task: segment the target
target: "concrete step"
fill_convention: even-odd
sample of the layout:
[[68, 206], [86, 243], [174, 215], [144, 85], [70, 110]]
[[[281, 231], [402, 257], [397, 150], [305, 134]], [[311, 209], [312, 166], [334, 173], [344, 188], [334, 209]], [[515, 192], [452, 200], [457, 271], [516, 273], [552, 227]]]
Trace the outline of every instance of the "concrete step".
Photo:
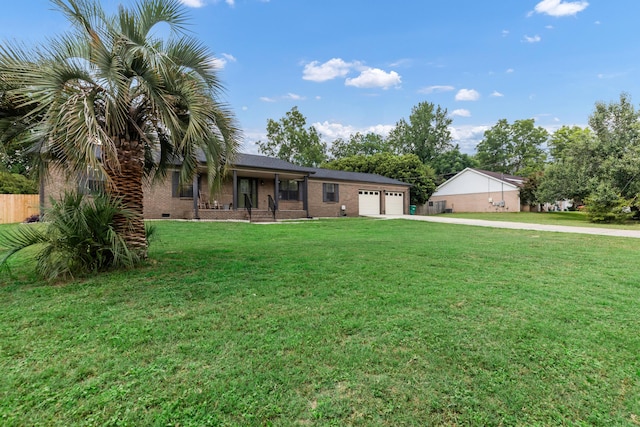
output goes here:
[[[252, 211], [251, 218], [250, 217], [251, 222], [275, 222], [274, 218], [273, 217], [273, 213], [269, 211]], [[246, 217], [246, 219], [249, 219], [249, 216], [247, 212]]]

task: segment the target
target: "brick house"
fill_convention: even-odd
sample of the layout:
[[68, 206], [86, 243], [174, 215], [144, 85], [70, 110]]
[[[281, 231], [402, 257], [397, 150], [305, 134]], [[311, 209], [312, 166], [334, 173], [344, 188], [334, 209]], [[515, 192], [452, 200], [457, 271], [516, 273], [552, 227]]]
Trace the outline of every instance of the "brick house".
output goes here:
[[[275, 158], [248, 154], [239, 154], [230, 168], [229, 174], [218, 191], [212, 197], [209, 191], [204, 158], [200, 159], [202, 163], [201, 173], [196, 177], [191, 185], [180, 187], [177, 168], [169, 171], [164, 181], [145, 186], [144, 197], [144, 215], [146, 219], [170, 218], [175, 219], [215, 219], [242, 220], [249, 219], [249, 206], [251, 211], [251, 219], [289, 219], [315, 217], [357, 216], [373, 214], [404, 214], [408, 212], [410, 184], [378, 175], [303, 167]], [[54, 173], [42, 189], [47, 198], [61, 193], [70, 184], [60, 173]], [[77, 180], [80, 190], [89, 191], [98, 186], [97, 182], [86, 177]]]
[[524, 184], [525, 178], [517, 176], [471, 168], [466, 168], [440, 185], [429, 199], [428, 204], [444, 203], [446, 211], [453, 212], [519, 212], [523, 210], [528, 210], [528, 206], [521, 206], [520, 191]]

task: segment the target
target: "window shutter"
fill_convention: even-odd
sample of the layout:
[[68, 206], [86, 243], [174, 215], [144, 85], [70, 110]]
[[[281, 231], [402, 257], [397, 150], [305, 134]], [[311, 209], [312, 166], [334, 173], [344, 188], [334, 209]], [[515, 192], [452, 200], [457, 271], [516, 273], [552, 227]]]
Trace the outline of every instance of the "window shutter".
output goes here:
[[179, 197], [180, 193], [179, 182], [179, 172], [175, 171], [172, 174], [172, 197]]

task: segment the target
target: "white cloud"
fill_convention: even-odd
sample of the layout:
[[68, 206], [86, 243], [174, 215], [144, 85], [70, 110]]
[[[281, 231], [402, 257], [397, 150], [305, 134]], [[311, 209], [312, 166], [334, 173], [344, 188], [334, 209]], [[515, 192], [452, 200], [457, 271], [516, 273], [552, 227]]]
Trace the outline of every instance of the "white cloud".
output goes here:
[[509, 74], [514, 72], [515, 70], [512, 68], [510, 68], [505, 71], [505, 72]]
[[510, 31], [508, 30], [502, 30], [502, 36], [505, 37], [509, 35], [510, 33]]
[[613, 79], [626, 76], [629, 73], [625, 72], [613, 72], [615, 73], [609, 73], [607, 74], [601, 73], [596, 76], [600, 79]]
[[600, 25], [601, 23], [601, 21], [597, 20], [599, 21], [595, 21], [594, 24], [596, 25]]
[[529, 43], [536, 43], [541, 41], [541, 37], [538, 35], [536, 35], [532, 37], [525, 35], [523, 41]]
[[389, 64], [390, 67], [407, 67], [409, 66], [414, 62], [410, 59], [403, 58]]
[[212, 57], [209, 59], [209, 63], [211, 67], [215, 69], [220, 70], [224, 69], [226, 65], [230, 62], [237, 62], [237, 60], [233, 55], [225, 53], [221, 53], [221, 57]]
[[352, 78], [347, 78], [344, 85], [362, 88], [373, 88], [377, 87], [385, 89], [385, 90], [391, 87], [396, 87], [401, 85], [401, 76], [395, 71], [386, 72], [383, 70], [376, 68], [369, 68], [362, 71], [358, 77]]
[[369, 127], [365, 129], [365, 133], [373, 133], [386, 137], [395, 127], [395, 125], [391, 125], [377, 124], [379, 125], [369, 126]]
[[453, 111], [452, 110], [451, 116], [467, 117], [471, 117], [471, 114], [469, 110], [463, 109], [457, 109]]
[[418, 93], [425, 94], [430, 94], [436, 92], [444, 92], [456, 90], [454, 86], [446, 85], [432, 85], [434, 86], [429, 86], [418, 90]]
[[272, 103], [277, 101], [273, 98], [267, 97], [260, 97], [259, 99], [264, 102], [267, 102]]
[[221, 54], [227, 61], [232, 62], [237, 62], [237, 59], [232, 55], [227, 53], [223, 53]]
[[[207, 4], [207, 0], [179, 0], [179, 2], [188, 7], [199, 8], [204, 6]], [[224, 4], [225, 3], [230, 7], [235, 7], [235, 0], [224, 0]], [[220, 0], [212, 0], [208, 2], [211, 3], [216, 4], [220, 2]], [[260, 0], [264, 2], [266, 1], [264, 0]], [[270, 0], [266, 0], [267, 3]]]
[[248, 111], [249, 109], [250, 108], [246, 106], [242, 106], [242, 111]]
[[314, 61], [305, 65], [303, 72], [303, 79], [318, 82], [322, 82], [340, 77], [345, 77], [351, 70], [351, 69], [360, 65], [358, 62], [346, 62], [340, 58], [333, 58], [321, 64], [317, 61]]
[[363, 134], [372, 132], [386, 137], [395, 126], [393, 125], [389, 125], [379, 124], [367, 127], [358, 128], [351, 125], [346, 125], [335, 122], [323, 121], [325, 122], [319, 122], [313, 123], [313, 127], [321, 134], [323, 140], [330, 142], [339, 138], [348, 139], [353, 134], [359, 132]]
[[477, 91], [473, 89], [462, 89], [460, 90], [459, 90], [455, 97], [456, 102], [457, 101], [477, 101], [480, 97], [480, 93]]
[[355, 127], [348, 125], [344, 125], [340, 123], [325, 121], [323, 122], [319, 122], [313, 123], [313, 127], [319, 132], [324, 140], [331, 141], [340, 138], [346, 139], [352, 134], [356, 133]]
[[545, 14], [556, 17], [573, 16], [587, 8], [589, 4], [587, 1], [573, 1], [551, 0], [544, 0], [535, 5], [534, 12], [542, 14]]
[[494, 97], [503, 97], [505, 96], [501, 93], [497, 91], [495, 91], [489, 96]]
[[484, 133], [485, 131], [490, 129], [490, 126], [479, 125], [475, 126], [464, 126], [448, 127], [451, 134], [453, 143], [459, 145], [462, 153], [471, 154], [475, 153], [477, 144], [483, 139]]
[[302, 100], [306, 99], [306, 98], [297, 94], [293, 93], [289, 93], [283, 97], [284, 99], [297, 100]]
[[203, 7], [205, 4], [204, 0], [180, 0], [181, 3], [188, 7], [192, 7], [196, 8]]

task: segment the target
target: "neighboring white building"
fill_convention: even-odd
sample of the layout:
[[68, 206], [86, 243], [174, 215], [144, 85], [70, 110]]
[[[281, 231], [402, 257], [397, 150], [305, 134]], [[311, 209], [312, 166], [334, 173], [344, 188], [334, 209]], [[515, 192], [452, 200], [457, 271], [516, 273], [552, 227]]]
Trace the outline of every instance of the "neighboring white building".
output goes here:
[[520, 190], [526, 178], [511, 175], [470, 168], [466, 168], [439, 186], [429, 199], [431, 203], [446, 201], [445, 208], [447, 212], [521, 212]]

